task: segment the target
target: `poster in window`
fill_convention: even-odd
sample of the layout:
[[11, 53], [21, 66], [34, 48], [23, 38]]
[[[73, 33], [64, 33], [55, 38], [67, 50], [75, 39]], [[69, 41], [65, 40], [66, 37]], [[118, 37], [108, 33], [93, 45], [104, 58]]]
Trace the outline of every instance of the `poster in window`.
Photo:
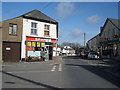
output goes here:
[[40, 47], [40, 42], [37, 42], [37, 47]]
[[27, 42], [27, 46], [30, 47], [31, 47], [31, 42]]
[[35, 47], [36, 46], [36, 42], [32, 42], [32, 46]]
[[41, 42], [41, 47], [44, 47], [45, 45], [45, 43]]

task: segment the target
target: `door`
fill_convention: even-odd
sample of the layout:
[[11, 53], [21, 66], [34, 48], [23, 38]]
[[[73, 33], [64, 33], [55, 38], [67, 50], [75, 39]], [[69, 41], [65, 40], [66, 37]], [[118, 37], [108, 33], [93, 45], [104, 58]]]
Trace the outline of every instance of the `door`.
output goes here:
[[3, 61], [10, 61], [11, 62], [16, 61], [20, 61], [21, 57], [21, 43], [19, 42], [3, 42]]
[[49, 60], [52, 60], [53, 54], [53, 47], [51, 46], [49, 46]]

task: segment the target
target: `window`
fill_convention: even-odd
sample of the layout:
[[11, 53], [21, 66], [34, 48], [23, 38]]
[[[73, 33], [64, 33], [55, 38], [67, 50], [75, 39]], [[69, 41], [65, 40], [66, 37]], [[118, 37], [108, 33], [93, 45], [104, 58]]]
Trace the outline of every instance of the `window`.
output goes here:
[[31, 22], [31, 35], [36, 35], [37, 33], [37, 23]]
[[16, 35], [17, 33], [17, 24], [9, 24], [9, 34], [12, 35]]
[[49, 36], [49, 30], [50, 26], [45, 24], [44, 27], [44, 36]]

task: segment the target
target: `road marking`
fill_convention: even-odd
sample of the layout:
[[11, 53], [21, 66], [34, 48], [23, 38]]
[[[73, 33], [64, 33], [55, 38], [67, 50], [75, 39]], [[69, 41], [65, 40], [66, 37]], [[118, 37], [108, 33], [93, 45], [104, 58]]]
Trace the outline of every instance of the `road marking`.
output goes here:
[[50, 72], [48, 71], [15, 71], [13, 72], [6, 72], [9, 73], [35, 73], [46, 72]]
[[59, 64], [59, 70], [57, 71], [62, 71], [62, 64]]
[[53, 66], [53, 68], [51, 70], [52, 72], [55, 71], [56, 67], [57, 66]]

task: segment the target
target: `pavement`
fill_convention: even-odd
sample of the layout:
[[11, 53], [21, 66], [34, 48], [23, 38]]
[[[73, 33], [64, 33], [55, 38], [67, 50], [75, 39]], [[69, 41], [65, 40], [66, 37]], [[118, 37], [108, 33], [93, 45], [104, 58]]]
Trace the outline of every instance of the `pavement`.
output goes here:
[[117, 66], [115, 65], [113, 65], [106, 60], [100, 61], [102, 60], [93, 60], [81, 59], [80, 57], [74, 56], [63, 56], [65, 57], [59, 56], [61, 57], [57, 57], [52, 60], [40, 62], [4, 62], [2, 65], [2, 79], [3, 79], [2, 83], [2, 87], [5, 88], [43, 88], [54, 89], [73, 88], [118, 88], [120, 83], [118, 75], [114, 73], [118, 73], [117, 70]]

